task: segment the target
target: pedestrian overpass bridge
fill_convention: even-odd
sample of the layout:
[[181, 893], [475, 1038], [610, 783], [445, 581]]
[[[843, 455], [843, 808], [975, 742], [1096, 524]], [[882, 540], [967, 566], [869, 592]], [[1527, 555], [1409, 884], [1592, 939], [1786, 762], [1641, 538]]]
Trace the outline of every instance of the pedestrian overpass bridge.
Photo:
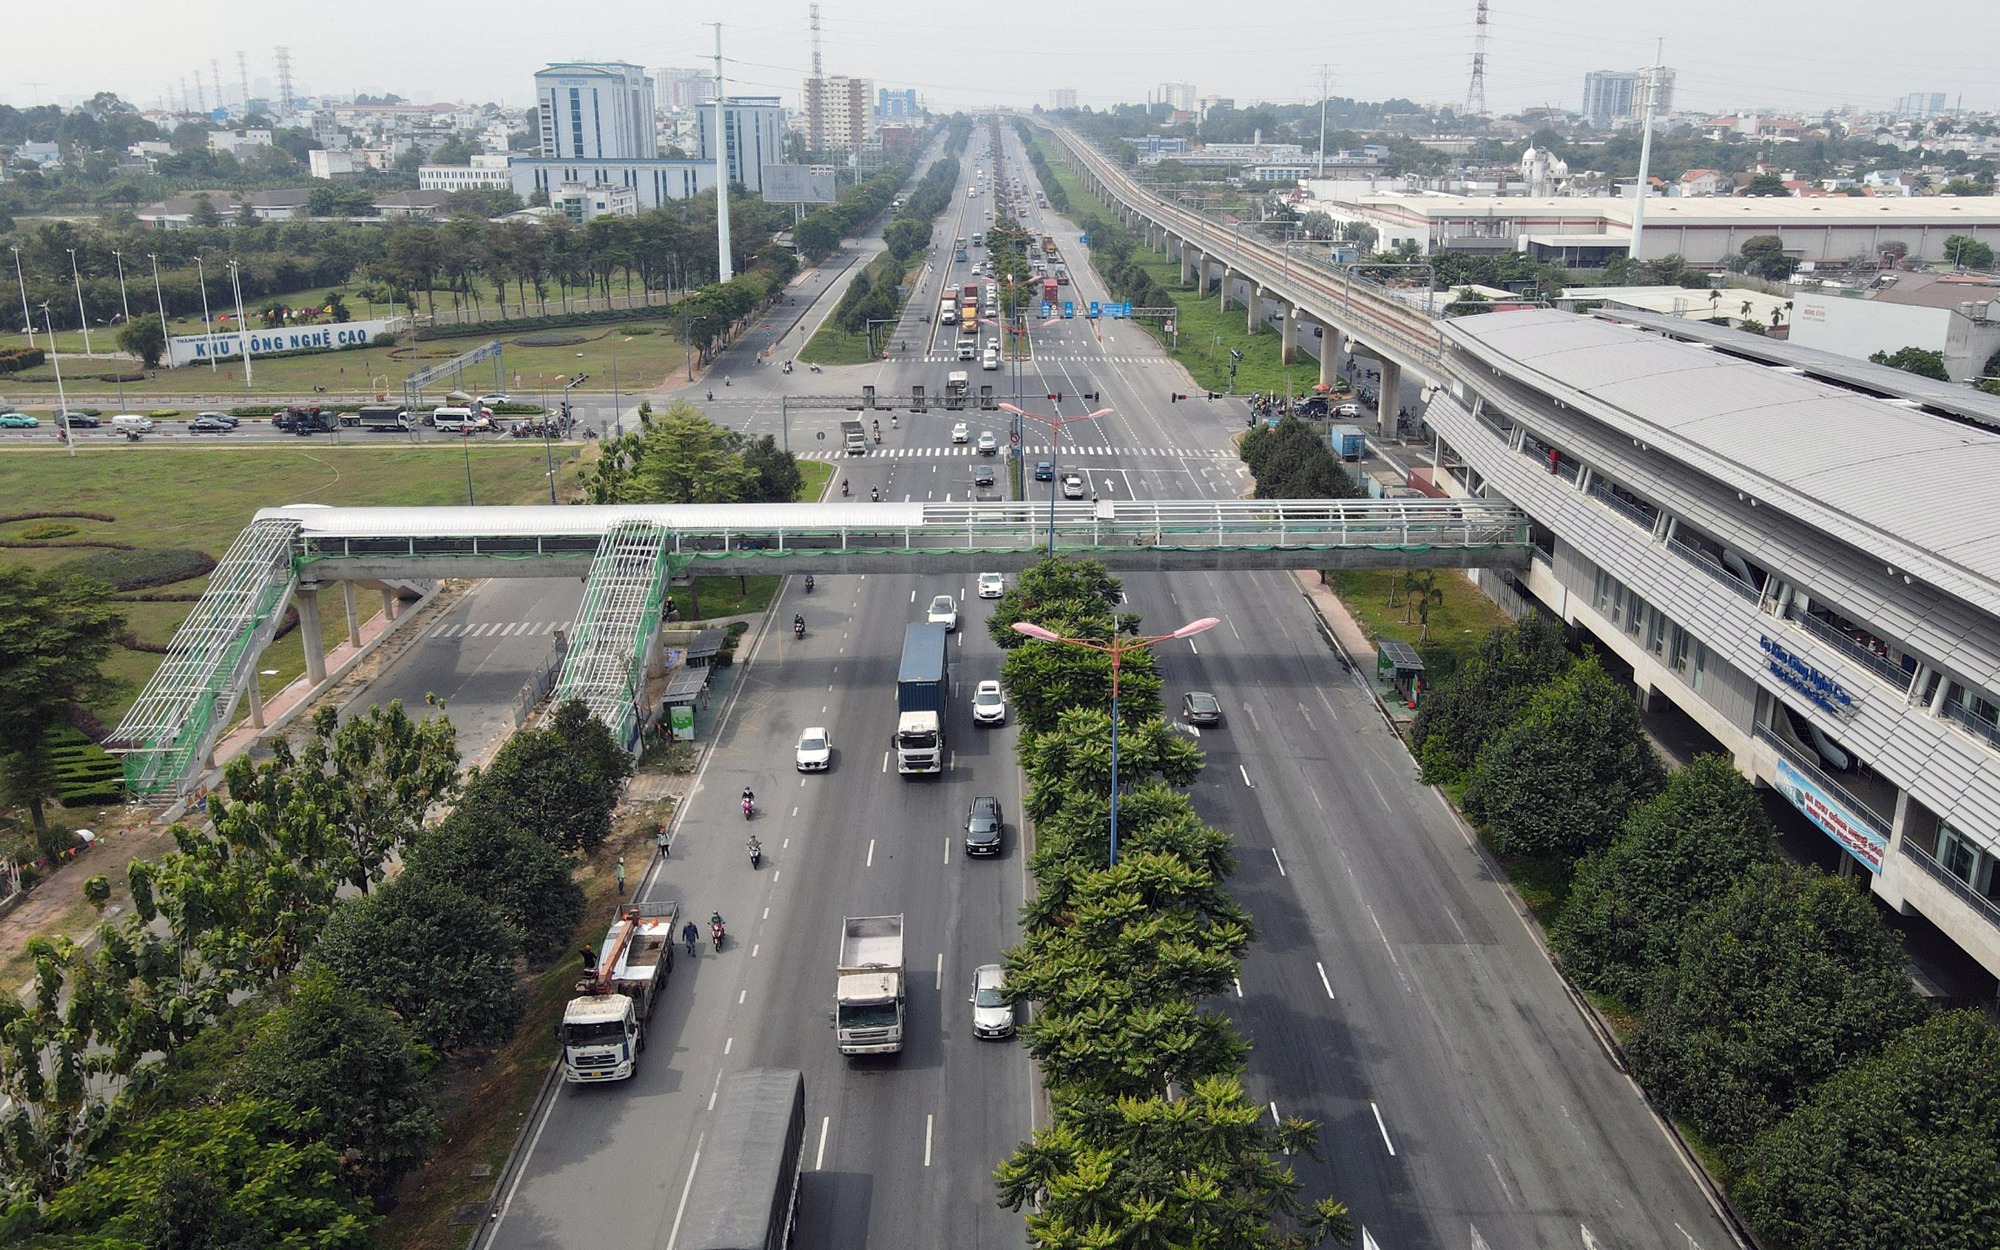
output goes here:
[[1327, 568], [1526, 566], [1530, 553], [1527, 515], [1505, 501], [1442, 499], [1269, 501], [1228, 499], [1178, 501], [875, 503], [380, 508], [297, 505], [261, 510], [211, 573], [206, 591], [174, 637], [167, 656], [109, 741], [124, 757], [127, 786], [138, 796], [189, 791], [196, 785], [239, 699], [248, 697], [253, 724], [263, 727], [256, 686], [259, 656], [275, 635], [288, 604], [297, 603], [308, 677], [317, 684], [326, 678], [318, 595], [323, 587], [341, 583], [352, 637], [358, 620], [355, 586], [380, 587], [390, 608], [397, 584], [447, 578], [575, 576], [586, 582], [554, 698], [580, 697], [627, 745], [637, 745], [641, 716], [635, 702], [670, 580], [692, 574], [817, 574], [1019, 571], [1053, 553], [1090, 557], [1118, 572]]

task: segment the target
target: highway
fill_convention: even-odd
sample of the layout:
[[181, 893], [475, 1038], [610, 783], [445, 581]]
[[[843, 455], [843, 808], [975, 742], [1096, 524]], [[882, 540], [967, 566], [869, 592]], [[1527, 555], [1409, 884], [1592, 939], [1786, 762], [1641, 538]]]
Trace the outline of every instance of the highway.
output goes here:
[[[636, 893], [729, 919], [726, 949], [678, 963], [636, 1078], [621, 1086], [560, 1091], [532, 1117], [483, 1244], [500, 1247], [672, 1246], [719, 1082], [737, 1068], [777, 1063], [805, 1072], [808, 1116], [800, 1247], [1019, 1246], [1022, 1218], [993, 1204], [992, 1168], [1043, 1121], [1034, 1073], [1019, 1042], [975, 1042], [966, 1001], [972, 972], [1013, 943], [1026, 882], [1013, 728], [975, 730], [967, 708], [973, 684], [1000, 664], [965, 575], [823, 577], [810, 597], [789, 581], [771, 619], [807, 618], [803, 641], [781, 628], [752, 632], [718, 738], [688, 788], [672, 857], [638, 876]], [[1220, 1002], [1255, 1046], [1247, 1075], [1254, 1101], [1323, 1121], [1324, 1163], [1295, 1159], [1306, 1194], [1343, 1198], [1380, 1249], [1719, 1248], [1733, 1244], [1634, 1088], [1607, 1060], [1479, 855], [1358, 686], [1319, 641], [1293, 580], [1273, 573], [1128, 577], [1130, 605], [1158, 630], [1207, 614], [1224, 624], [1160, 655], [1170, 709], [1187, 688], [1215, 691], [1228, 720], [1199, 737], [1209, 763], [1193, 794], [1200, 814], [1238, 839], [1236, 890], [1259, 926], [1237, 993]], [[1113, 498], [1240, 496], [1249, 485], [1229, 450], [1241, 405], [1167, 401], [1184, 380], [1136, 327], [1078, 319], [1038, 328], [1020, 386], [1032, 412], [1061, 390], [1066, 417], [1108, 404], [1115, 412], [1065, 429], [1059, 467], [1086, 469], [1092, 491]], [[736, 383], [703, 408], [735, 429], [782, 436], [780, 395], [940, 390], [951, 361], [921, 321], [924, 289], [962, 280], [949, 243], [982, 228], [995, 173], [981, 125], [963, 167], [987, 170], [982, 193], [939, 218], [939, 267], [922, 280], [903, 329], [912, 347], [889, 361], [814, 374], [720, 363]], [[949, 441], [954, 420], [1009, 437], [1007, 414], [933, 412], [883, 420], [883, 445], [855, 458], [829, 451], [844, 411], [793, 414], [793, 449], [839, 461], [858, 498], [965, 498], [979, 457]], [[851, 1061], [835, 1054], [828, 1017], [840, 917], [903, 912], [911, 979], [909, 1042], [899, 1056]], [[901, 780], [886, 760], [901, 627], [945, 591], [960, 597], [964, 622], [952, 645], [951, 768], [943, 780]], [[476, 687], [489, 666], [523, 680], [534, 635], [468, 637], [445, 621], [376, 693], [460, 690], [454, 716], [501, 693]], [[563, 616], [576, 583], [493, 583], [472, 596], [463, 621]], [[998, 795], [1008, 815], [1006, 850], [996, 861], [965, 860], [959, 824], [974, 794]], [[1025, 225], [1059, 239], [1080, 300], [1106, 298], [1067, 224], [1034, 209]], [[829, 726], [837, 752], [829, 774], [797, 775], [790, 748], [806, 725]], [[1009, 129], [1000, 177], [1034, 178]], [[1048, 457], [1045, 429], [1028, 426], [1025, 466]], [[748, 784], [759, 794], [760, 815], [746, 828], [735, 797]], [[752, 830], [766, 847], [763, 868], [752, 871], [742, 844]], [[1007, 394], [1012, 371], [989, 373], [969, 368]]]

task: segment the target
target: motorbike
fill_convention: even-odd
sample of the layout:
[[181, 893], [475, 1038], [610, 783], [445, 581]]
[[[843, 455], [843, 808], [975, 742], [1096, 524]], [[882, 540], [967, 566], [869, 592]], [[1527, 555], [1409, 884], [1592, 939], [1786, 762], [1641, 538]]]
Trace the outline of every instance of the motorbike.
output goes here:
[[793, 627], [795, 638], [800, 639], [804, 638], [806, 630], [803, 620], [795, 620]]
[[712, 922], [711, 927], [711, 936], [714, 950], [719, 952], [723, 944], [725, 933], [725, 928], [722, 922]]
[[813, 575], [809, 574], [805, 576], [804, 585], [805, 593], [809, 595], [813, 591], [815, 584]]
[[821, 366], [815, 363], [809, 365], [810, 372], [817, 374], [822, 372]]
[[892, 430], [899, 428], [899, 417], [892, 415]]
[[742, 798], [742, 806], [743, 814], [746, 820], [753, 818], [755, 807], [754, 799], [749, 797]]
[[754, 837], [747, 843], [751, 864], [754, 869], [760, 867], [762, 851], [760, 842]]
[[880, 498], [879, 487], [871, 487], [871, 501], [879, 502]]
[[850, 494], [850, 488], [847, 480], [843, 478], [841, 485], [842, 494], [844, 498]]
[[783, 364], [783, 371], [785, 374], [789, 374], [793, 372], [793, 363], [788, 360]]

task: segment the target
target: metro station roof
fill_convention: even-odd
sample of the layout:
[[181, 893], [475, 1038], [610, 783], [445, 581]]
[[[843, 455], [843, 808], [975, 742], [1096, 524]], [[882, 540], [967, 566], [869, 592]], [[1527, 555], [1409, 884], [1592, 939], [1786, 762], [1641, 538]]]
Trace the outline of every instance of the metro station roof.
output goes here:
[[1596, 318], [1537, 308], [1466, 317], [1442, 323], [1450, 343], [1534, 387], [1761, 503], [1770, 505], [1988, 612], [2000, 613], [2000, 435], [1802, 375]]

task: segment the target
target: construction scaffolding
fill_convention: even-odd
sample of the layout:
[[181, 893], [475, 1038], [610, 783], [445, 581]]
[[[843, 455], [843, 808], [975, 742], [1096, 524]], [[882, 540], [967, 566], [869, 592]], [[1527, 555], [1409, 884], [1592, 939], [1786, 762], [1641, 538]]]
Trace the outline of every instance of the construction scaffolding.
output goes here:
[[587, 577], [584, 594], [569, 641], [569, 649], [551, 701], [558, 705], [572, 698], [580, 699], [627, 750], [636, 750], [641, 729], [638, 702], [648, 646], [659, 625], [668, 576], [672, 534], [665, 525], [648, 519], [614, 522], [601, 541]]
[[246, 682], [257, 679], [253, 667], [279, 625], [295, 584], [292, 558], [300, 524], [289, 518], [256, 519], [237, 537], [209, 577], [204, 594], [173, 637], [168, 653], [107, 743], [122, 753], [127, 789], [137, 797], [192, 789]]

